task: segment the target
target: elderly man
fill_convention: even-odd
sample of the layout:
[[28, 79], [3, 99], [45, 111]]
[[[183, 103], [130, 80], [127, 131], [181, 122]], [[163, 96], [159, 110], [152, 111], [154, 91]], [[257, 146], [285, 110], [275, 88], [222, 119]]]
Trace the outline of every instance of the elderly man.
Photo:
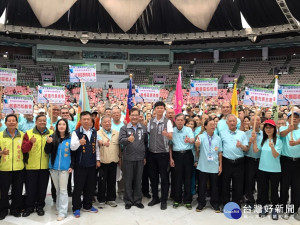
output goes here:
[[49, 165], [49, 156], [45, 153], [44, 148], [46, 143], [46, 139], [54, 132], [46, 128], [46, 116], [42, 115], [38, 115], [36, 118], [36, 126], [32, 129], [28, 130], [24, 136], [22, 146], [22, 150], [25, 154], [24, 158], [26, 171], [26, 188], [27, 196], [25, 205], [26, 209], [22, 216], [27, 217], [36, 209], [37, 214], [40, 216], [44, 216], [44, 210], [46, 194], [49, 178], [48, 163]]
[[[227, 117], [230, 113], [231, 115], [232, 108], [231, 104], [228, 102], [224, 102], [222, 105], [221, 111], [223, 116], [221, 120], [220, 119], [217, 125], [217, 133], [220, 134], [224, 129], [228, 130], [227, 119]], [[237, 129], [240, 129], [241, 123], [241, 121], [238, 117], [237, 119]]]
[[[60, 107], [58, 105], [54, 105], [49, 109], [49, 113], [50, 113], [48, 118], [47, 119], [47, 128], [52, 130], [54, 131], [57, 121], [61, 118], [60, 115], [61, 111], [60, 113]], [[52, 125], [51, 122], [51, 115], [52, 117]], [[51, 110], [52, 108], [52, 112], [51, 114]]]
[[142, 201], [142, 193], [141, 186], [143, 170], [144, 165], [146, 162], [145, 154], [148, 143], [148, 139], [146, 127], [138, 122], [139, 116], [139, 109], [134, 108], [129, 111], [130, 122], [122, 127], [119, 134], [119, 143], [124, 146], [123, 155], [123, 171], [125, 186], [124, 200], [125, 204], [125, 209], [130, 209], [132, 205], [142, 209], [144, 206], [141, 201]]
[[223, 149], [223, 158], [222, 160], [223, 164], [222, 187], [222, 199], [224, 206], [230, 201], [230, 185], [232, 180], [232, 201], [240, 205], [243, 193], [244, 175], [244, 152], [248, 152], [248, 141], [247, 137], [244, 132], [237, 129], [237, 119], [235, 115], [230, 114], [226, 116], [227, 120], [227, 125], [229, 129], [223, 129], [220, 135], [222, 141]]
[[118, 107], [113, 107], [111, 115], [112, 115], [112, 122], [111, 129], [115, 130], [119, 132], [122, 126], [124, 126], [124, 123], [120, 120], [121, 118], [121, 109]]
[[111, 117], [104, 116], [101, 121], [102, 129], [98, 133], [100, 141], [99, 140], [100, 152], [100, 170], [102, 171], [102, 175], [99, 180], [98, 187], [98, 194], [99, 208], [104, 208], [106, 203], [112, 207], [116, 207], [117, 205], [115, 201], [116, 197], [116, 177], [117, 165], [120, 161], [121, 154], [119, 142], [119, 132], [112, 129]]
[[35, 124], [34, 120], [34, 116], [31, 114], [26, 114], [24, 115], [25, 119], [26, 120], [22, 120], [24, 121], [20, 122], [18, 126], [19, 130], [20, 130], [25, 133], [26, 132], [31, 129], [34, 128]]

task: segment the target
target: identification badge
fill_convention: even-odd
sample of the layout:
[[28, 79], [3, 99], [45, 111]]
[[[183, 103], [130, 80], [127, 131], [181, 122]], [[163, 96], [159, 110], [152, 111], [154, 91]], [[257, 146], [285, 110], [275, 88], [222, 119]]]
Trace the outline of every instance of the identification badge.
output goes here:
[[212, 153], [208, 153], [207, 156], [207, 160], [209, 161], [213, 161], [213, 157]]

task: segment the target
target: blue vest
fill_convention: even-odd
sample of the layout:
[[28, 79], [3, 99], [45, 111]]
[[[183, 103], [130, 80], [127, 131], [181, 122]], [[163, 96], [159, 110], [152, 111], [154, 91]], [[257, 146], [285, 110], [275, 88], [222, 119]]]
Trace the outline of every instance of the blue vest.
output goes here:
[[[80, 145], [80, 147], [75, 151], [76, 153], [76, 158], [75, 167], [84, 168], [96, 166], [96, 151], [97, 133], [93, 128], [91, 137], [90, 141], [87, 137], [85, 137], [86, 143], [84, 146]], [[81, 129], [80, 128], [76, 130], [75, 129], [76, 134], [79, 139], [80, 140], [83, 136], [84, 135]]]

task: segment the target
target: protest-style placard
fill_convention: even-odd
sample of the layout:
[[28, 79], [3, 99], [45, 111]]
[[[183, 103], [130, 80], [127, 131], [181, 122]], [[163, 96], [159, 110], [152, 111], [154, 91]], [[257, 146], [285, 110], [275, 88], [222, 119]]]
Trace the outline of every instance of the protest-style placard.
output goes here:
[[1, 68], [0, 69], [0, 86], [9, 87], [15, 87], [17, 83], [17, 69]]
[[8, 114], [14, 113], [15, 114], [32, 114], [33, 112], [33, 96], [29, 95], [4, 95], [3, 106], [3, 113]]
[[192, 79], [190, 85], [190, 95], [191, 97], [204, 96], [217, 96], [218, 94], [218, 79], [216, 78], [199, 78], [195, 79]]
[[38, 100], [37, 98], [38, 103], [44, 103], [49, 104], [47, 103], [58, 104], [65, 104], [65, 89], [64, 87], [56, 86], [38, 86]]
[[139, 86], [135, 86], [135, 101], [138, 102], [155, 102], [159, 101], [160, 93], [159, 94], [160, 89], [159, 87], [150, 85], [141, 85]]
[[293, 105], [300, 105], [300, 85], [298, 84], [285, 84], [280, 86], [278, 90], [278, 105], [287, 105], [291, 104], [292, 101]]
[[70, 81], [71, 83], [82, 82], [96, 82], [96, 64], [77, 64], [73, 65], [69, 65], [69, 69]]
[[246, 88], [245, 90], [244, 99], [243, 103], [246, 105], [253, 105], [264, 107], [272, 107], [274, 98], [274, 90], [272, 89], [258, 88], [252, 87], [254, 88]]

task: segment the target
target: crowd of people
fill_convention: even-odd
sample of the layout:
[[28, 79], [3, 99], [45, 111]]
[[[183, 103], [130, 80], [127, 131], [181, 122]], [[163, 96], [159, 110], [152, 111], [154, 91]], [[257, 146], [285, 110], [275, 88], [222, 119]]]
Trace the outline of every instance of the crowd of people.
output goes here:
[[[35, 211], [40, 217], [44, 215], [45, 200], [50, 176], [52, 197], [57, 209], [57, 220], [61, 221], [68, 216], [68, 197], [72, 197], [72, 209], [74, 217], [79, 218], [82, 212], [98, 213], [98, 208], [117, 207], [116, 197], [121, 195], [127, 210], [134, 206], [143, 209], [142, 197], [149, 198], [148, 207], [160, 204], [160, 210], [167, 210], [167, 199], [172, 198], [174, 210], [182, 205], [191, 211], [193, 195], [198, 195], [196, 211], [200, 212], [205, 209], [209, 198], [211, 208], [218, 214], [228, 202], [235, 202], [240, 206], [253, 211], [260, 207], [259, 216], [264, 217], [270, 214], [272, 219], [278, 220], [280, 216], [286, 220], [294, 213], [296, 219], [300, 220], [300, 174], [300, 110], [296, 107], [279, 107], [278, 121], [273, 120], [272, 109], [250, 107], [239, 105], [238, 116], [232, 115], [232, 108], [230, 102], [224, 102], [220, 105], [206, 104], [184, 107], [181, 113], [176, 114], [172, 106], [161, 101], [154, 103], [137, 103], [129, 112], [130, 121], [126, 122], [126, 104], [121, 102], [107, 107], [103, 100], [90, 111], [84, 111], [79, 114], [77, 105], [51, 106], [36, 104], [32, 115], [2, 114], [0, 122], [0, 220], [5, 219], [9, 212], [14, 217], [27, 217]], [[23, 186], [25, 186], [25, 196], [23, 196]], [[123, 175], [119, 176], [121, 170]]]

